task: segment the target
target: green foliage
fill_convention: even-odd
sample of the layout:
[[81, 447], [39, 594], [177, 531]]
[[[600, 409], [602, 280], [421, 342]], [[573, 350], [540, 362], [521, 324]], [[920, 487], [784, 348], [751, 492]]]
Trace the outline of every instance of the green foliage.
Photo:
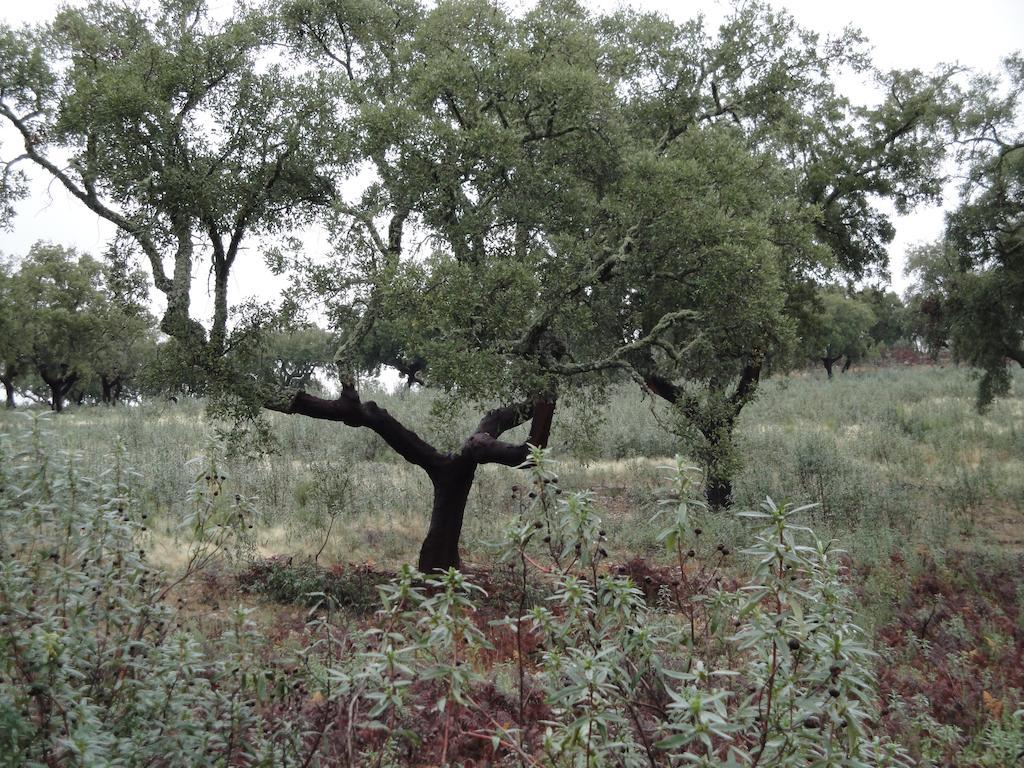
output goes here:
[[863, 358], [873, 341], [871, 334], [878, 321], [869, 304], [856, 297], [846, 296], [835, 290], [824, 290], [820, 292], [821, 313], [816, 319], [816, 325], [805, 340], [808, 354], [816, 359], [827, 360], [826, 367], [831, 378], [831, 363], [845, 356], [850, 360]]
[[[541, 533], [568, 528], [576, 532], [568, 547], [560, 547], [549, 532], [544, 539], [556, 562], [554, 593], [547, 603], [508, 623], [527, 622], [542, 637], [543, 659], [539, 675], [555, 717], [544, 737], [545, 765], [651, 765], [676, 763], [719, 764], [724, 758], [734, 764], [799, 765], [810, 759], [826, 764], [906, 765], [897, 748], [870, 737], [867, 726], [874, 710], [870, 651], [847, 603], [848, 596], [840, 580], [837, 554], [792, 520], [804, 510], [764, 503], [762, 512], [744, 514], [769, 525], [745, 553], [756, 565], [747, 584], [737, 593], [707, 588], [714, 579], [686, 564], [701, 533], [702, 502], [695, 497], [691, 470], [680, 461], [672, 469], [673, 508], [658, 538], [678, 554], [679, 567], [670, 590], [688, 620], [682, 624], [648, 605], [630, 579], [601, 574], [589, 567], [588, 554], [605, 555], [600, 519], [589, 509], [584, 517], [580, 508], [587, 501], [573, 494], [563, 501], [549, 458], [535, 451], [532, 502], [519, 525], [510, 526], [502, 546], [503, 557], [524, 568], [534, 560], [523, 555]], [[565, 521], [551, 525], [551, 510]]]
[[155, 322], [145, 306], [148, 297], [145, 275], [131, 266], [128, 260], [111, 247], [106, 264], [59, 246], [37, 243], [11, 273], [3, 276], [0, 290], [4, 298], [3, 323], [8, 334], [0, 352], [6, 376], [23, 391], [34, 391], [39, 399], [49, 399], [53, 408], [59, 411], [68, 395], [92, 391], [95, 400], [113, 404], [120, 396], [135, 391], [140, 368], [154, 343]]
[[909, 331], [912, 338], [928, 353], [932, 360], [937, 360], [941, 350], [948, 347], [951, 341], [951, 326], [949, 298], [955, 276], [955, 254], [943, 242], [915, 246], [907, 252], [906, 274], [915, 280], [907, 292], [906, 299], [909, 316]]
[[[726, 730], [732, 741], [711, 736], [715, 763], [731, 748], [752, 758], [759, 748], [763, 721], [749, 715], [750, 697], [765, 690], [773, 639], [778, 655], [774, 703], [762, 765], [789, 759], [803, 765], [828, 736], [842, 707], [857, 722], [866, 690], [856, 669], [877, 667], [848, 620], [849, 559], [833, 545], [822, 561], [814, 537], [799, 528], [806, 517], [853, 545], [858, 606], [853, 624], [878, 626], [902, 618], [918, 628], [935, 604], [933, 566], [915, 554], [922, 542], [951, 546], [958, 541], [952, 503], [970, 502], [980, 521], [994, 509], [1011, 509], [1024, 485], [1013, 457], [1015, 399], [997, 403], [990, 417], [970, 409], [971, 383], [963, 371], [881, 371], [824, 385], [810, 376], [769, 383], [769, 394], [742, 417], [740, 449], [750, 458], [737, 492], [743, 502], [792, 487], [802, 497], [823, 495], [828, 507], [792, 514], [766, 508], [754, 524], [767, 527], [749, 553], [753, 529], [708, 513], [698, 497], [696, 474], [679, 460], [655, 496], [654, 462], [600, 463], [586, 469], [535, 454], [537, 474], [509, 501], [511, 479], [483, 471], [467, 520], [469, 561], [498, 563], [465, 578], [487, 580], [488, 598], [464, 584], [436, 584], [401, 607], [403, 572], [389, 609], [366, 627], [375, 586], [389, 580], [377, 569], [314, 567], [310, 558], [323, 541], [322, 528], [304, 542], [308, 520], [294, 506], [293, 482], [310, 483], [312, 508], [335, 503], [338, 488], [327, 481], [320, 499], [316, 475], [298, 470], [331, 435], [321, 423], [281, 418], [282, 449], [288, 453], [257, 463], [206, 458], [182, 468], [182, 459], [194, 453], [195, 423], [203, 417], [198, 404], [79, 413], [52, 422], [57, 439], [23, 433], [15, 414], [4, 419], [13, 434], [2, 441], [5, 495], [27, 487], [35, 472], [51, 477], [55, 521], [32, 489], [0, 518], [0, 539], [15, 542], [13, 563], [0, 568], [5, 616], [56, 615], [78, 602], [65, 584], [84, 585], [87, 608], [62, 631], [62, 670], [82, 671], [77, 649], [106, 636], [113, 678], [107, 676], [88, 695], [104, 688], [125, 666], [117, 624], [102, 623], [149, 610], [154, 622], [131, 657], [123, 686], [102, 699], [130, 723], [136, 712], [117, 697], [152, 689], [168, 676], [164, 651], [143, 662], [141, 649], [181, 630], [196, 642], [198, 684], [164, 688], [212, 717], [235, 717], [253, 750], [266, 742], [247, 723], [270, 722], [277, 747], [265, 764], [304, 760], [328, 712], [339, 713], [312, 762], [404, 764], [410, 754], [430, 754], [437, 763], [449, 711], [449, 762], [490, 747], [513, 761], [523, 748], [527, 765], [580, 765], [589, 743], [592, 764], [667, 765], [689, 754], [708, 762], [700, 730]], [[1005, 585], [1013, 580], [991, 577], [991, 608], [942, 619], [957, 652], [947, 654], [931, 632], [926, 640], [953, 675], [972, 675], [974, 697], [942, 701], [945, 677], [917, 676], [887, 649], [878, 670], [892, 681], [920, 681], [931, 702], [889, 702], [882, 722], [915, 756], [966, 754], [981, 765], [1005, 765], [1005, 754], [1019, 748], [1020, 721], [1014, 691], [990, 686], [1015, 667], [1011, 628], [1020, 622]], [[292, 658], [291, 644], [271, 648], [259, 635], [240, 669], [266, 673], [269, 701], [256, 688], [240, 688], [241, 714], [233, 715], [203, 681], [215, 681], [223, 694], [237, 690], [236, 661], [223, 632], [236, 625], [230, 612], [204, 618], [156, 597], [180, 575], [152, 565], [172, 552], [176, 570], [196, 551], [213, 552], [207, 563], [243, 562], [242, 577], [256, 594], [314, 607], [302, 643], [304, 659]], [[322, 481], [342, 472], [352, 480], [328, 557], [406, 560], [424, 520], [398, 511], [430, 493], [400, 462], [322, 466]], [[228, 749], [224, 727], [173, 706], [167, 716], [192, 718], [181, 729], [183, 765], [224, 762]], [[101, 477], [119, 432], [143, 476], [127, 475], [129, 524], [108, 498], [102, 525], [93, 512], [112, 476]], [[647, 405], [614, 394], [616, 409], [602, 427], [604, 440], [654, 422]], [[72, 547], [91, 547], [102, 527], [131, 526], [131, 541], [108, 549], [101, 569]], [[3, 670], [0, 699], [7, 703], [2, 722], [23, 724], [26, 711], [2, 696], [29, 696], [27, 681]], [[779, 578], [774, 566], [781, 523], [807, 561]], [[966, 709], [974, 728], [936, 710], [996, 695], [1001, 717], [985, 715], [980, 707]], [[837, 680], [841, 696], [833, 698], [830, 626], [840, 627], [849, 658]], [[262, 549], [295, 553], [294, 560], [246, 563], [253, 536]], [[385, 405], [423, 415], [430, 394], [396, 396]], [[470, 615], [494, 650], [472, 637], [453, 643], [451, 633]], [[948, 566], [962, 577], [948, 595], [973, 595], [974, 566]], [[903, 609], [905, 586], [916, 572], [925, 611]], [[145, 590], [131, 589], [106, 571], [121, 551], [124, 577], [147, 578]], [[414, 651], [395, 639], [393, 665], [382, 653], [381, 629], [413, 639]], [[97, 711], [90, 727], [125, 738], [116, 721]], [[353, 430], [335, 447], [343, 455], [366, 450]], [[282, 628], [265, 602], [248, 618]], [[454, 693], [431, 670], [461, 669]], [[624, 559], [646, 554], [653, 584]], [[193, 549], [193, 524], [220, 547]], [[431, 609], [411, 610], [418, 600], [453, 591]], [[501, 698], [490, 689], [492, 663], [500, 664]], [[499, 548], [484, 550], [479, 542], [503, 531]], [[789, 705], [819, 727], [789, 721]], [[1000, 655], [1008, 666], [986, 668], [980, 658]], [[976, 646], [978, 666], [957, 659]], [[595, 496], [570, 494], [569, 487], [593, 487]], [[256, 526], [233, 525], [234, 509]], [[679, 737], [676, 747], [656, 749], [658, 741]], [[391, 737], [362, 726], [383, 723]], [[302, 733], [304, 753], [288, 751]], [[51, 564], [54, 549], [71, 568]], [[132, 560], [144, 549], [143, 574]], [[68, 458], [54, 442], [78, 449]]]
[[947, 217], [944, 241], [920, 249], [916, 260], [907, 265], [919, 278], [915, 290], [921, 311], [925, 314], [926, 341], [932, 348], [949, 340], [957, 357], [979, 369], [978, 406], [984, 408], [1009, 391], [1011, 380], [1006, 368], [1014, 362], [1024, 367], [1024, 258], [1024, 146], [1019, 124], [1020, 96], [1024, 88], [1024, 68], [1019, 53], [1005, 59], [1005, 82], [995, 77], [978, 77], [977, 94], [966, 117], [961, 158], [967, 165], [960, 206]]
[[[515, 629], [518, 647], [520, 720], [514, 726], [494, 723], [476, 735], [536, 766], [671, 765], [683, 761], [699, 764], [802, 765], [810, 759], [822, 765], [906, 765], [899, 749], [869, 734], [874, 708], [870, 651], [853, 619], [835, 553], [791, 519], [802, 511], [765, 503], [763, 512], [748, 514], [769, 525], [745, 554], [757, 564], [744, 588], [736, 593], [699, 587], [702, 578], [680, 563], [675, 598], [696, 607], [687, 622], [650, 606], [630, 579], [597, 572], [596, 563], [606, 555], [601, 520], [586, 495], [562, 493], [551, 461], [543, 451], [533, 451], [530, 502], [506, 530], [497, 553], [527, 584], [528, 572], [546, 552], [553, 565], [550, 598], [528, 611], [496, 622]], [[448, 743], [449, 713], [452, 708], [479, 709], [473, 694], [483, 681], [472, 660], [487, 644], [472, 620], [474, 587], [455, 571], [426, 581], [426, 593], [416, 583], [421, 577], [405, 568], [395, 583], [381, 590], [384, 604], [377, 623], [356, 645], [366, 648], [329, 674], [342, 703], [362, 727], [382, 727], [398, 739], [415, 739], [404, 723], [410, 722], [414, 680], [441, 680], [433, 705], [445, 714], [443, 762]], [[698, 534], [688, 509], [700, 506], [684, 465], [676, 474], [677, 510], [662, 539], [684, 547]], [[541, 687], [551, 712], [536, 753], [528, 747], [522, 713], [528, 685]], [[541, 650], [537, 670], [526, 670], [522, 642], [527, 631]]]
[[35, 420], [22, 431], [1, 436], [0, 528], [4, 547], [0, 582], [0, 763], [11, 766], [71, 765], [218, 765], [240, 760], [253, 765], [279, 765], [281, 760], [301, 760], [307, 755], [303, 723], [287, 718], [267, 718], [268, 706], [285, 698], [291, 685], [281, 669], [262, 661], [263, 641], [247, 608], [233, 609], [226, 615], [221, 635], [204, 639], [167, 598], [182, 580], [210, 562], [213, 552], [235, 552], [234, 527], [226, 524], [211, 489], [218, 484], [201, 476], [194, 493], [195, 513], [191, 519], [193, 559], [174, 583], [149, 563], [148, 507], [137, 498], [138, 476], [127, 466], [123, 450], [104, 474], [93, 478], [79, 473], [80, 458], [53, 450], [43, 420]]

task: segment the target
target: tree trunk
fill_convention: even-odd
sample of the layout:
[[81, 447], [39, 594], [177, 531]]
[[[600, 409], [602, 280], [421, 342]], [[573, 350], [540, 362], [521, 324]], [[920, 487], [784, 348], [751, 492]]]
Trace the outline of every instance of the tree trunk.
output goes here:
[[847, 356], [843, 366], [841, 370], [844, 374], [851, 368], [852, 362], [852, 357]]
[[705, 495], [709, 508], [716, 511], [726, 509], [730, 506], [732, 499], [732, 483], [730, 477], [716, 473], [709, 466], [706, 478], [705, 489]]
[[841, 356], [837, 357], [832, 357], [826, 356], [821, 359], [826, 371], [828, 380], [834, 377], [833, 367], [836, 362], [841, 359]]
[[13, 379], [9, 377], [5, 377], [1, 380], [4, 386], [6, 401], [5, 399], [6, 408], [10, 409], [14, 409], [15, 407]]
[[[545, 447], [550, 433], [555, 405], [553, 398], [545, 396], [526, 403], [494, 409], [484, 416], [475, 430], [455, 453], [441, 453], [373, 401], [362, 402], [353, 383], [343, 381], [341, 397], [329, 401], [299, 390], [282, 401], [269, 399], [263, 405], [270, 410], [341, 422], [354, 427], [367, 427], [376, 433], [405, 460], [423, 469], [432, 482], [434, 493], [430, 524], [420, 552], [418, 566], [425, 574], [460, 567], [458, 548], [465, 510], [477, 468], [480, 464], [495, 463], [517, 468], [529, 460], [529, 445]], [[501, 434], [529, 420], [533, 420], [527, 442], [516, 444], [499, 441]]]
[[742, 371], [735, 389], [729, 394], [720, 391], [709, 396], [707, 402], [702, 403], [686, 392], [684, 388], [657, 374], [648, 372], [643, 374], [646, 386], [651, 392], [676, 406], [689, 423], [699, 431], [705, 440], [697, 449], [699, 459], [705, 466], [705, 496], [710, 509], [721, 510], [728, 508], [732, 500], [732, 479], [740, 465], [733, 439], [736, 421], [743, 407], [756, 396], [761, 376], [762, 356], [752, 355]]
[[474, 480], [477, 463], [470, 458], [456, 457], [443, 469], [429, 472], [434, 492], [430, 524], [419, 554], [418, 567], [421, 572], [430, 573], [460, 567], [459, 544], [465, 509]]
[[38, 370], [40, 377], [50, 390], [51, 394], [51, 410], [58, 413], [62, 412], [64, 408], [64, 401], [68, 394], [81, 377], [75, 372], [67, 373], [67, 365], [60, 366], [61, 373], [55, 376], [49, 375], [47, 366], [39, 366]]
[[59, 379], [47, 382], [51, 393], [51, 411], [58, 413], [62, 413], [64, 406], [64, 392], [61, 381]]
[[104, 375], [100, 375], [101, 393], [101, 401], [104, 405], [113, 406], [117, 405], [120, 397], [121, 388], [121, 380], [119, 376], [111, 377]]
[[732, 489], [732, 477], [738, 465], [733, 438], [734, 424], [738, 412], [726, 414], [712, 412], [705, 414], [705, 422], [701, 429], [704, 436], [704, 445], [698, 453], [705, 467], [705, 497], [710, 510], [717, 511], [726, 509], [731, 505]]

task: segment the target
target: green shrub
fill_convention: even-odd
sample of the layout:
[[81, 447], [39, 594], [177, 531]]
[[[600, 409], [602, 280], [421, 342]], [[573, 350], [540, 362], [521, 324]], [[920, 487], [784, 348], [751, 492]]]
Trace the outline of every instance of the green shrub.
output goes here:
[[[731, 553], [720, 546], [718, 565], [692, 567], [705, 509], [695, 495], [690, 472], [681, 462], [673, 468], [676, 494], [659, 539], [678, 558], [679, 570], [664, 599], [679, 611], [665, 611], [649, 604], [636, 583], [598, 568], [608, 556], [602, 522], [587, 493], [562, 494], [550, 457], [539, 449], [532, 454], [532, 503], [507, 527], [497, 555], [518, 576], [524, 593], [543, 559], [552, 594], [545, 602], [495, 622], [515, 631], [518, 715], [516, 723], [491, 722], [474, 733], [491, 741], [492, 749], [537, 766], [744, 765], [908, 765], [900, 748], [871, 733], [875, 710], [871, 651], [853, 618], [836, 551], [793, 522], [804, 511], [766, 502], [760, 512], [746, 514], [767, 527], [744, 554], [755, 564], [748, 583], [736, 591], [713, 587], [721, 560]], [[416, 681], [440, 681], [430, 705], [444, 715], [442, 762], [447, 758], [451, 723], [464, 711], [476, 711], [486, 721], [487, 714], [475, 700], [484, 674], [473, 662], [490, 645], [472, 618], [479, 589], [455, 571], [427, 579], [405, 568], [396, 583], [381, 589], [385, 605], [378, 624], [363, 634], [354, 657], [329, 672], [341, 699], [339, 706], [359, 715], [348, 726], [383, 729], [395, 738], [416, 738], [411, 724]], [[525, 703], [539, 689], [550, 711], [543, 734], [535, 735], [523, 715]], [[526, 659], [527, 638], [539, 654], [535, 669]]]
[[44, 431], [45, 420], [37, 418], [26, 432], [0, 436], [0, 643], [0, 766], [208, 766], [238, 764], [272, 766], [305, 759], [308, 728], [288, 717], [269, 719], [263, 713], [287, 696], [293, 684], [278, 667], [261, 661], [262, 641], [247, 609], [232, 609], [218, 638], [202, 638], [167, 601], [175, 588], [216, 558], [236, 559], [247, 551], [240, 501], [225, 501], [226, 480], [209, 461], [200, 462], [190, 510], [184, 522], [189, 534], [186, 570], [171, 582], [148, 563], [147, 507], [140, 505], [134, 490], [136, 479], [119, 450], [111, 467], [95, 479], [78, 472], [79, 458], [53, 449]]

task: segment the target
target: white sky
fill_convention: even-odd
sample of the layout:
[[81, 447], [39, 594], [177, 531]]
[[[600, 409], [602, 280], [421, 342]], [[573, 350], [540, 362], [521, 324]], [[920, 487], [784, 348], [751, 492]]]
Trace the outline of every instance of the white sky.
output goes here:
[[[976, 69], [994, 72], [1003, 56], [1024, 46], [1024, 0], [974, 0], [970, 3], [945, 0], [860, 0], [856, 3], [827, 0], [773, 0], [775, 5], [787, 7], [801, 24], [824, 34], [840, 32], [848, 23], [860, 27], [874, 47], [874, 63], [883, 69], [916, 67], [928, 71], [941, 62], [955, 62]], [[93, 215], [55, 183], [36, 174], [30, 198], [20, 203], [12, 232], [0, 232], [0, 254], [21, 255], [37, 240], [48, 240], [98, 255], [113, 234], [112, 226]], [[938, 237], [943, 225], [943, 209], [930, 207], [896, 219], [897, 235], [889, 251], [894, 288], [900, 291], [907, 285], [902, 273], [906, 247]], [[234, 272], [230, 300], [234, 304], [249, 296], [272, 299], [278, 290], [268, 273], [255, 258]], [[630, 6], [659, 11], [681, 20], [703, 12], [711, 23], [721, 18], [728, 6], [718, 0], [632, 0]], [[0, 20], [10, 24], [46, 21], [62, 3], [50, 0], [0, 0]], [[205, 276], [198, 265], [193, 296], [197, 307], [210, 307]], [[6, 157], [20, 146], [8, 128], [0, 131], [0, 149]], [[305, 240], [310, 248], [326, 250], [323, 234], [314, 233]], [[624, 4], [614, 0], [594, 0], [592, 7], [608, 10]], [[946, 207], [955, 203], [955, 189], [948, 189]], [[211, 6], [229, 8], [230, 1], [211, 0]]]

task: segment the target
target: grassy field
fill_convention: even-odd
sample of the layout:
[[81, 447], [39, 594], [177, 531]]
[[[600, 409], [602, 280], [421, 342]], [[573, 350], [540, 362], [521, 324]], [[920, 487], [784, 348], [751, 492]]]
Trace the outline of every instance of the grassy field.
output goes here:
[[[827, 382], [818, 372], [767, 381], [758, 400], [744, 411], [738, 429], [745, 464], [734, 489], [737, 508], [755, 508], [764, 497], [820, 504], [810, 518], [816, 528], [871, 558], [871, 549], [924, 544], [933, 548], [1021, 552], [1024, 539], [1024, 385], [981, 416], [973, 409], [974, 381], [966, 370], [918, 368], [855, 371]], [[429, 517], [430, 485], [419, 469], [405, 464], [373, 433], [337, 424], [271, 414], [277, 452], [263, 457], [229, 457], [223, 462], [235, 491], [252, 500], [258, 512], [260, 549], [266, 554], [314, 554], [327, 538], [323, 560], [373, 561], [388, 567], [413, 560]], [[607, 514], [616, 548], [625, 554], [654, 555], [650, 524], [669, 457], [687, 452], [667, 428], [672, 414], [661, 404], [628, 387], [613, 394], [601, 412], [570, 400], [558, 415], [551, 445], [566, 487], [593, 489]], [[142, 473], [144, 496], [157, 512], [157, 533], [173, 535], [196, 472], [187, 463], [206, 453], [221, 455], [216, 430], [197, 403], [165, 404], [115, 409], [85, 408], [48, 422], [58, 445], [77, 454], [85, 472], [106, 468], [118, 443], [124, 446], [134, 467]], [[486, 466], [480, 471], [467, 513], [464, 547], [469, 562], [487, 557], [479, 550], [498, 521], [518, 511], [512, 488], [522, 484], [521, 472]], [[455, 448], [479, 415], [467, 410], [434, 414], [432, 395], [375, 393], [372, 397], [438, 445]], [[2, 413], [0, 428], [24, 417], [21, 413]], [[332, 515], [338, 515], [331, 536], [325, 536]], [[730, 522], [722, 520], [722, 536], [728, 536]]]
[[[755, 509], [765, 498], [818, 504], [798, 519], [844, 549], [845, 583], [853, 589], [857, 621], [870, 632], [882, 708], [877, 724], [922, 764], [997, 766], [1024, 742], [1019, 713], [1024, 693], [1024, 377], [1018, 372], [1013, 396], [999, 401], [983, 416], [974, 410], [974, 379], [962, 368], [856, 370], [829, 382], [815, 372], [770, 380], [739, 422], [739, 439], [745, 464], [735, 486], [736, 509]], [[419, 470], [404, 464], [373, 434], [336, 424], [272, 414], [276, 452], [262, 456], [226, 455], [200, 403], [166, 403], [114, 409], [87, 408], [44, 419], [48, 450], [67, 451], [81, 476], [108, 477], [120, 447], [137, 474], [128, 482], [146, 515], [143, 529], [149, 560], [172, 578], [188, 565], [197, 490], [208, 492], [213, 471], [218, 492], [238, 498], [248, 550], [230, 568], [217, 559], [202, 580], [179, 597], [179, 607], [207, 636], [225, 629], [224, 605], [249, 605], [258, 631], [279, 645], [309, 643], [302, 604], [309, 592], [336, 590], [349, 606], [339, 625], [363, 624], [376, 606], [375, 586], [415, 558], [429, 515], [430, 485]], [[686, 452], [666, 428], [672, 413], [631, 389], [622, 389], [601, 409], [584, 396], [562, 404], [551, 446], [562, 488], [592, 491], [609, 567], [634, 576], [650, 599], [673, 583], [666, 573], [676, 555], [658, 542], [660, 501], [671, 497], [673, 455]], [[502, 594], [492, 543], [525, 511], [527, 475], [523, 471], [484, 466], [470, 499], [463, 539], [465, 566]], [[735, 554], [749, 544], [755, 525], [733, 515], [702, 516], [703, 534], [694, 544], [694, 563], [716, 563], [710, 577], [719, 579], [756, 568], [756, 556]], [[376, 399], [439, 446], [455, 447], [478, 415], [442, 407], [429, 394], [379, 394]], [[0, 415], [0, 432], [19, 433], [35, 417], [24, 412]], [[513, 674], [506, 660], [487, 673]], [[722, 550], [732, 553], [726, 566], [716, 559]]]

